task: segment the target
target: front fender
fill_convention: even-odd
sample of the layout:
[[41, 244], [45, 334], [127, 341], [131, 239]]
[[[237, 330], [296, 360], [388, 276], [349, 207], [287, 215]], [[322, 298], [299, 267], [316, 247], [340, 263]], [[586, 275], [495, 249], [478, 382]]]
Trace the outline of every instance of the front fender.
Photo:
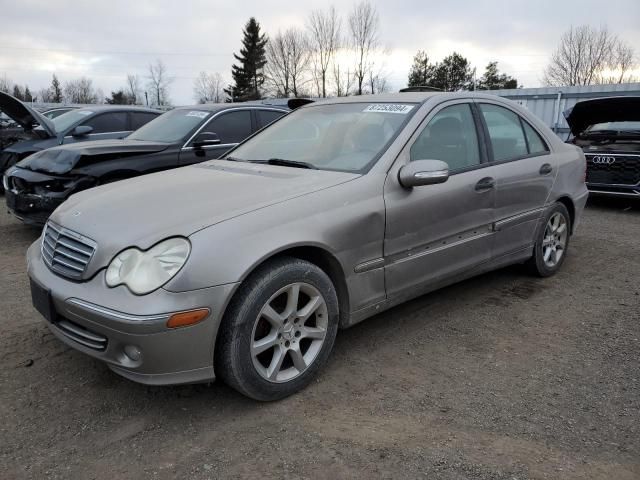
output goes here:
[[353, 309], [384, 296], [384, 269], [357, 274], [354, 270], [356, 265], [382, 257], [385, 219], [384, 201], [381, 193], [385, 174], [369, 174], [356, 181], [333, 187], [285, 202], [254, 211], [206, 228], [191, 235], [192, 252], [186, 265], [176, 277], [166, 285], [165, 289], [178, 292], [243, 281], [255, 268], [266, 260], [288, 249], [307, 246], [319, 248], [326, 251], [338, 261], [344, 273]]

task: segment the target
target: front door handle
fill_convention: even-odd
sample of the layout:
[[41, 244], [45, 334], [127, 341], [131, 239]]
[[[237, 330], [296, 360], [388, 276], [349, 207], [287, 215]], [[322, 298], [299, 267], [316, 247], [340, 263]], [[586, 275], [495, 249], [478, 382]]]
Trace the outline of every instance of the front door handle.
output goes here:
[[542, 175], [547, 175], [551, 173], [553, 169], [552, 170], [552, 166], [548, 163], [544, 163], [540, 168], [539, 173]]
[[476, 192], [482, 192], [490, 190], [494, 188], [496, 183], [494, 178], [490, 177], [484, 177], [476, 183], [475, 188]]

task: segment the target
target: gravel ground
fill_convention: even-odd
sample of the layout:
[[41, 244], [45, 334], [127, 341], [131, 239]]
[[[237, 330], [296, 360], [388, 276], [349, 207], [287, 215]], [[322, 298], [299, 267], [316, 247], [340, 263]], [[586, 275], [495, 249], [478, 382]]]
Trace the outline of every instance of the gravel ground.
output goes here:
[[123, 478], [437, 478], [450, 479], [603, 478], [620, 480], [640, 478], [640, 203], [591, 201], [561, 272], [551, 279], [531, 278], [519, 266], [497, 271], [420, 298], [339, 333], [334, 353], [324, 373], [304, 392], [278, 403], [262, 404], [248, 400], [221, 384], [175, 387], [145, 387], [117, 377], [102, 364], [64, 346], [51, 335], [31, 305], [23, 255], [38, 233], [0, 212], [0, 362], [0, 478], [118, 479]]

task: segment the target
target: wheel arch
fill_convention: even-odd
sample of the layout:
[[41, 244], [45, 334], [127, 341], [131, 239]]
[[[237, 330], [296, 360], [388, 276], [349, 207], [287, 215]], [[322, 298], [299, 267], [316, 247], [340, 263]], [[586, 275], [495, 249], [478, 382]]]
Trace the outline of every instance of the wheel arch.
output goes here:
[[576, 213], [575, 206], [572, 199], [567, 196], [562, 196], [555, 200], [557, 202], [563, 204], [567, 209], [569, 213], [570, 219], [571, 230], [571, 234], [573, 234], [575, 221], [575, 217]]
[[319, 267], [331, 280], [336, 290], [340, 312], [340, 326], [344, 326], [348, 324], [350, 308], [350, 298], [344, 268], [336, 256], [327, 249], [317, 245], [307, 244], [287, 246], [282, 249], [271, 253], [263, 257], [249, 268], [245, 273], [227, 302], [225, 306], [225, 315], [227, 308], [240, 289], [240, 287], [252, 273], [265, 264], [277, 258], [289, 257], [307, 261]]

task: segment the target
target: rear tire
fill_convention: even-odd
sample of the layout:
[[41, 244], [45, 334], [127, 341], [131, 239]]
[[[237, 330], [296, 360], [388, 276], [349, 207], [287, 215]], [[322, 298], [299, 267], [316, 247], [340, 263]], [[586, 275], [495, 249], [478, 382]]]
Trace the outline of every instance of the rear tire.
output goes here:
[[267, 262], [251, 275], [241, 286], [231, 302], [221, 324], [216, 345], [214, 362], [217, 375], [231, 387], [250, 398], [262, 401], [271, 401], [289, 396], [305, 387], [317, 374], [327, 360], [332, 349], [337, 332], [339, 311], [336, 291], [329, 277], [317, 266], [309, 262], [294, 258], [284, 257]]
[[541, 277], [547, 277], [555, 274], [563, 264], [567, 254], [570, 240], [571, 224], [571, 219], [567, 208], [561, 203], [555, 203], [547, 210], [541, 227], [535, 242], [533, 256], [528, 260], [526, 264], [529, 270], [534, 274]]

